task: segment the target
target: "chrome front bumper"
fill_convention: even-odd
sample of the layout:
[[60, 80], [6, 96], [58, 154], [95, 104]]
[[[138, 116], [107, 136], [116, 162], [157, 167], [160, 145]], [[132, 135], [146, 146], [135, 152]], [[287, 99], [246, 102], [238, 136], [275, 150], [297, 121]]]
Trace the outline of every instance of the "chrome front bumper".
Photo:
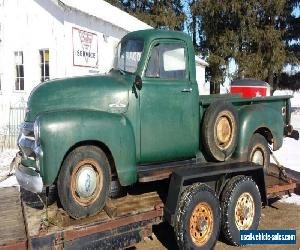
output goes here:
[[40, 174], [33, 169], [29, 167], [26, 167], [21, 164], [20, 164], [16, 166], [16, 170], [15, 172], [16, 178], [21, 187], [22, 187], [27, 190], [34, 193], [41, 193], [43, 188], [43, 182], [41, 177]]
[[[18, 153], [13, 163], [16, 170], [15, 174], [18, 182], [19, 182], [20, 186], [29, 191], [35, 193], [41, 193], [43, 188], [43, 183], [42, 178], [39, 173], [40, 167], [39, 163], [43, 154], [42, 149], [36, 144], [34, 138], [33, 123], [25, 122], [21, 124], [20, 133], [18, 140], [18, 145], [21, 151], [22, 152]], [[26, 161], [34, 161], [35, 164], [31, 164], [27, 165]]]

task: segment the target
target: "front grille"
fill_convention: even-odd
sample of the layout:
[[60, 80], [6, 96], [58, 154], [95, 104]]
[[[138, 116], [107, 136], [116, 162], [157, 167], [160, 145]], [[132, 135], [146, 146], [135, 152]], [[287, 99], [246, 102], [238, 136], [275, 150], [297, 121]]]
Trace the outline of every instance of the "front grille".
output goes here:
[[20, 132], [18, 140], [18, 145], [23, 154], [26, 158], [29, 157], [35, 157], [34, 149], [35, 143], [33, 127], [33, 123], [25, 122], [20, 126]]
[[26, 122], [22, 123], [22, 124], [20, 128], [20, 133], [23, 133], [25, 136], [34, 137], [34, 124], [29, 122]]

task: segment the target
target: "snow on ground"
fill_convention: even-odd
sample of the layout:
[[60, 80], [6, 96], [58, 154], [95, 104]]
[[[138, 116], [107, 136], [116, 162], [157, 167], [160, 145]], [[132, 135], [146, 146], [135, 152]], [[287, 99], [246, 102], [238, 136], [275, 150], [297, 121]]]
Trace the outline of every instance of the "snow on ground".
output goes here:
[[13, 175], [9, 177], [8, 178], [1, 182], [0, 183], [0, 188], [9, 187], [15, 186], [19, 186], [18, 182], [15, 176]]
[[[274, 152], [275, 157], [278, 159], [279, 163], [285, 167], [286, 167], [295, 171], [300, 172], [300, 140], [296, 141], [295, 139], [290, 138], [286, 137], [288, 138], [284, 138], [283, 145], [279, 150]], [[297, 130], [300, 132], [300, 110], [296, 110], [296, 111], [292, 113], [291, 122], [292, 126]], [[272, 159], [270, 161], [274, 162]]]
[[[12, 160], [15, 156], [17, 152], [17, 150], [15, 149], [11, 149], [9, 150], [5, 150], [2, 152], [0, 152], [0, 179], [5, 176], [9, 173], [10, 164]], [[18, 183], [15, 177], [16, 176], [10, 176], [10, 177], [0, 183], [0, 188], [5, 187], [14, 186], [18, 186]]]
[[5, 150], [2, 152], [0, 152], [0, 178], [8, 173], [9, 171], [10, 164], [12, 160], [15, 156], [17, 152], [17, 150], [15, 149], [8, 149], [10, 150]]
[[279, 201], [285, 203], [286, 203], [299, 205], [300, 207], [300, 195], [297, 195], [293, 193], [292, 192], [291, 196], [286, 195], [282, 197], [283, 198]]

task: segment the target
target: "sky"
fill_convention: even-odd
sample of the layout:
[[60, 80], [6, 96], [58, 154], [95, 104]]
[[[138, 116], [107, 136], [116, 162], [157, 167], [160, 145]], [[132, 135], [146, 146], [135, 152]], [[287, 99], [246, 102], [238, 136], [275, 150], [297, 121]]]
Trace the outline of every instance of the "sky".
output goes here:
[[296, 8], [295, 9], [293, 12], [293, 13], [296, 17], [300, 16], [300, 7], [299, 6]]

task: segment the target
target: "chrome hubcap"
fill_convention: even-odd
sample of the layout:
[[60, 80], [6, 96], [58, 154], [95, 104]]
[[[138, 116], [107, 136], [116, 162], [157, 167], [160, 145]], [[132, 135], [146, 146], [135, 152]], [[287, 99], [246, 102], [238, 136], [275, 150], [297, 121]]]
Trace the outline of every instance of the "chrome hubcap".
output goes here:
[[78, 196], [82, 198], [87, 198], [91, 196], [92, 196], [96, 189], [97, 181], [97, 174], [93, 167], [89, 165], [85, 165], [77, 172], [75, 180], [75, 190]]

